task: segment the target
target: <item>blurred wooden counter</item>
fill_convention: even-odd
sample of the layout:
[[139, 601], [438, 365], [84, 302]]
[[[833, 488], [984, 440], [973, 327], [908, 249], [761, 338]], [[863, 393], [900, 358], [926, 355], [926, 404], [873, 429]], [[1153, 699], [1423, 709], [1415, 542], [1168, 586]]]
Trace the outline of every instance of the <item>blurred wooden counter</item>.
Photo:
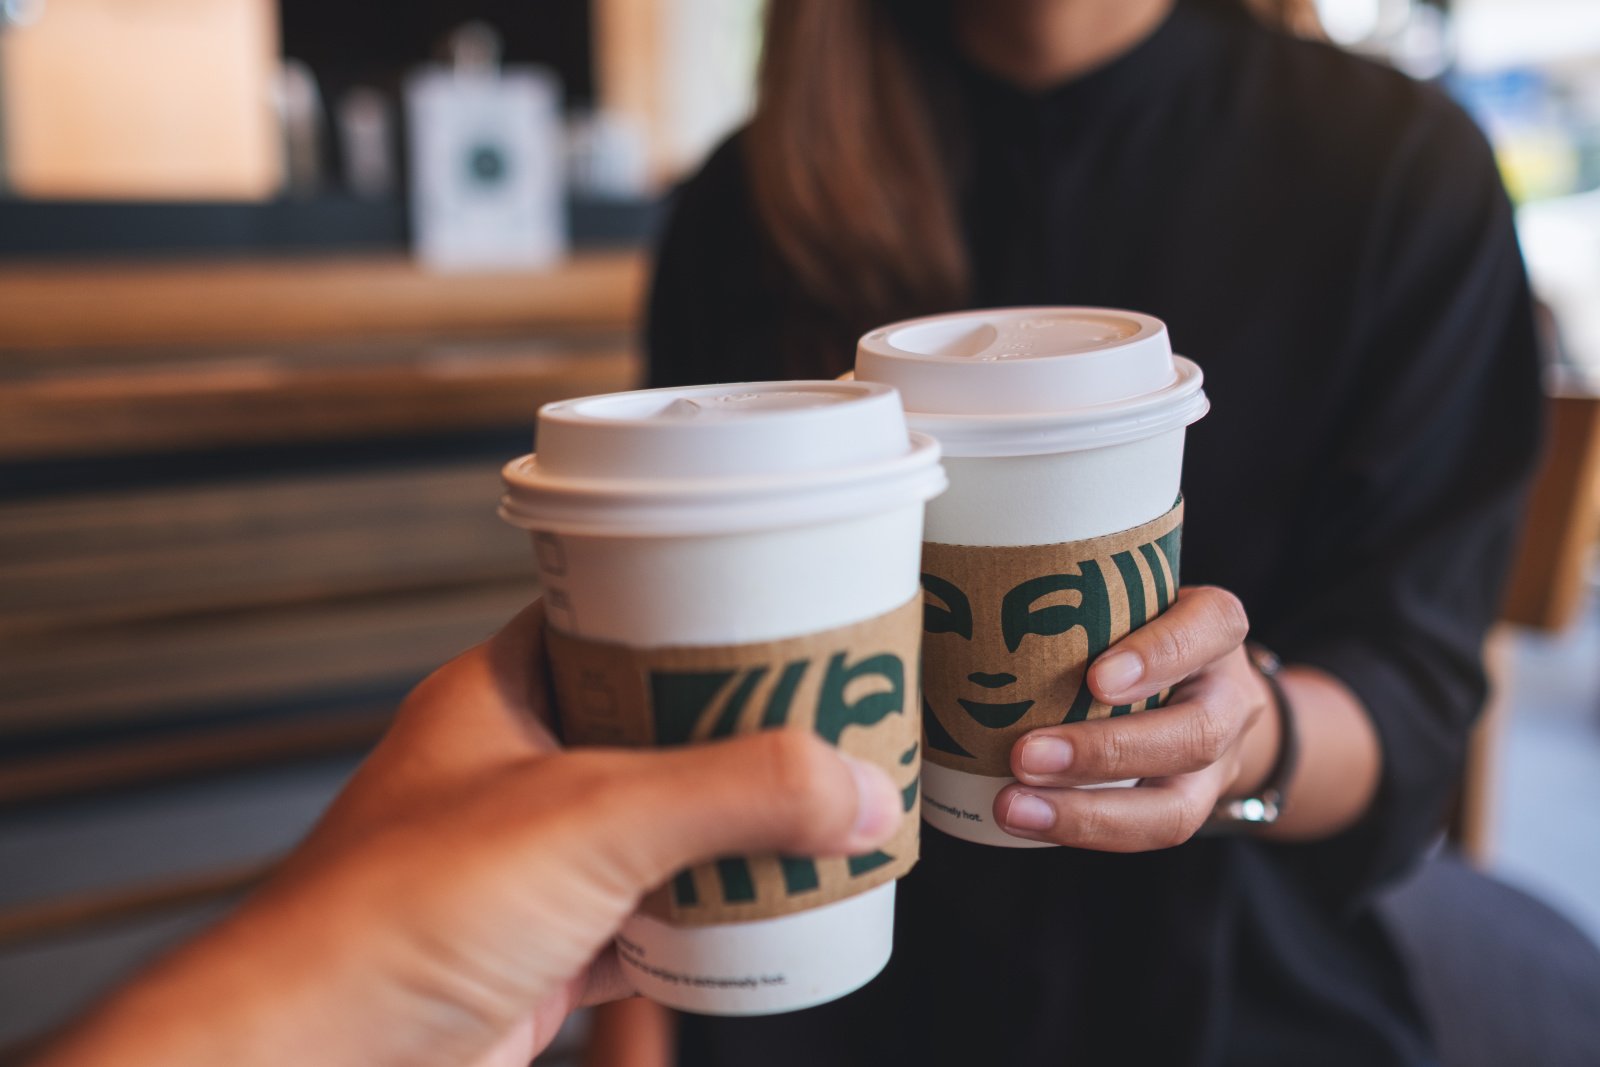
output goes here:
[[538, 405], [560, 397], [627, 388], [638, 377], [633, 327], [641, 304], [645, 268], [638, 253], [580, 255], [562, 267], [542, 273], [430, 276], [402, 259], [103, 266], [0, 267], [0, 462], [124, 452], [153, 452], [303, 440], [341, 439], [531, 423]]
[[646, 268], [644, 257], [636, 252], [581, 253], [557, 268], [544, 272], [453, 275], [428, 274], [404, 257], [181, 263], [142, 262], [112, 265], [36, 264], [0, 266], [0, 350], [276, 342], [407, 336], [501, 335], [570, 328], [618, 329], [634, 322], [641, 307]]
[[261, 346], [180, 353], [169, 350], [118, 351], [110, 360], [102, 352], [67, 349], [51, 352], [48, 361], [32, 362], [0, 352], [0, 462], [196, 450], [299, 441], [329, 441], [519, 425], [531, 428], [539, 405], [565, 397], [626, 389], [636, 381], [638, 366], [631, 337], [620, 326], [609, 332], [587, 336], [548, 334], [525, 339], [402, 341], [307, 347]]
[[583, 254], [546, 273], [432, 276], [399, 259], [0, 266], [0, 803], [351, 746], [373, 736], [395, 698], [434, 666], [495, 629], [534, 594], [526, 537], [495, 517], [500, 464], [528, 447], [537, 407], [555, 399], [632, 387], [640, 375], [636, 330], [647, 268], [642, 253]]

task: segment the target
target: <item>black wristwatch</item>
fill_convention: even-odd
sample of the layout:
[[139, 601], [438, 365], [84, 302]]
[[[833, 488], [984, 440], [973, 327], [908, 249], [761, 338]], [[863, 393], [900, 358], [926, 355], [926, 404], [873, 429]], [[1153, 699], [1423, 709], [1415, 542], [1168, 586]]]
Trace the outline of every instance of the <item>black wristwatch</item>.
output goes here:
[[1245, 650], [1251, 662], [1264, 679], [1272, 695], [1275, 713], [1279, 724], [1279, 747], [1277, 757], [1264, 783], [1253, 796], [1220, 801], [1212, 813], [1211, 822], [1269, 825], [1278, 821], [1284, 811], [1287, 790], [1298, 763], [1298, 734], [1292, 709], [1278, 676], [1283, 665], [1274, 653], [1258, 645], [1248, 643]]

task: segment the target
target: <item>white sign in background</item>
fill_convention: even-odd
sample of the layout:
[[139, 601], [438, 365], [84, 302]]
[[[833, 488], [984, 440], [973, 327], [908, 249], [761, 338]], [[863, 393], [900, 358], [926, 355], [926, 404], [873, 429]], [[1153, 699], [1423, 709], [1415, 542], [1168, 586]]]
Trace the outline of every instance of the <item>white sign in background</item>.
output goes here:
[[550, 266], [563, 256], [567, 247], [563, 175], [564, 138], [558, 81], [540, 69], [466, 70], [433, 66], [410, 77], [406, 89], [412, 182], [413, 241], [419, 258], [430, 270], [455, 271], [537, 268]]

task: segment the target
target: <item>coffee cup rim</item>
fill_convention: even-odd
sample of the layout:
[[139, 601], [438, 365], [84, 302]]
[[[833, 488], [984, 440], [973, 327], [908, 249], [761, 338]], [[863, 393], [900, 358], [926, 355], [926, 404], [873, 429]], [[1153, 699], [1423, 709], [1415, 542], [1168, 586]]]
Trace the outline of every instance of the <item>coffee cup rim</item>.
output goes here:
[[531, 453], [508, 462], [501, 472], [505, 487], [498, 513], [507, 522], [519, 528], [577, 535], [621, 537], [706, 536], [821, 524], [890, 511], [898, 507], [924, 503], [947, 488], [939, 441], [927, 434], [909, 430], [907, 451], [899, 456], [863, 464], [778, 476], [658, 478], [564, 478], [540, 472], [537, 454]]
[[1189, 426], [1209, 412], [1210, 402], [1203, 389], [1204, 374], [1196, 363], [1181, 356], [1172, 357], [1177, 377], [1164, 389], [1135, 398], [1053, 414], [982, 415], [905, 411], [911, 429], [936, 437], [948, 457], [996, 457], [1038, 455], [1082, 451], [1131, 443]]

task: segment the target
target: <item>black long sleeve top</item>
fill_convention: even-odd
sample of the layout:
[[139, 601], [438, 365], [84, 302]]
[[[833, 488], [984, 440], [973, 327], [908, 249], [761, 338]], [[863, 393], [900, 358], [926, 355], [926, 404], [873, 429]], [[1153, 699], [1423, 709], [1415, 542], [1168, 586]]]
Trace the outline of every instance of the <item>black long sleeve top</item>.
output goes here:
[[[959, 104], [940, 119], [961, 126], [965, 162], [958, 203], [973, 275], [971, 306], [1066, 304], [1135, 308], [1164, 318], [1178, 349], [1202, 365], [1214, 410], [1189, 432], [1183, 580], [1224, 586], [1242, 597], [1261, 643], [1340, 677], [1366, 705], [1382, 742], [1382, 782], [1369, 814], [1330, 841], [1293, 845], [1207, 835], [1170, 850], [1134, 855], [982, 848], [925, 829], [922, 863], [901, 885], [894, 960], [865, 990], [832, 1005], [771, 1019], [683, 1021], [684, 1065], [1087, 1064], [1389, 1065], [1432, 1062], [1401, 966], [1369, 909], [1372, 890], [1403, 873], [1437, 834], [1486, 685], [1479, 649], [1497, 606], [1521, 492], [1538, 445], [1539, 387], [1531, 304], [1508, 207], [1489, 149], [1473, 123], [1438, 91], [1326, 45], [1287, 38], [1218, 3], [1186, 2], [1148, 39], [1104, 67], [1040, 95], [1022, 92], [947, 51], [938, 60]], [[774, 271], [751, 206], [737, 135], [680, 191], [661, 246], [648, 323], [652, 381], [657, 385], [792, 377], [783, 342], [809, 312]]]

